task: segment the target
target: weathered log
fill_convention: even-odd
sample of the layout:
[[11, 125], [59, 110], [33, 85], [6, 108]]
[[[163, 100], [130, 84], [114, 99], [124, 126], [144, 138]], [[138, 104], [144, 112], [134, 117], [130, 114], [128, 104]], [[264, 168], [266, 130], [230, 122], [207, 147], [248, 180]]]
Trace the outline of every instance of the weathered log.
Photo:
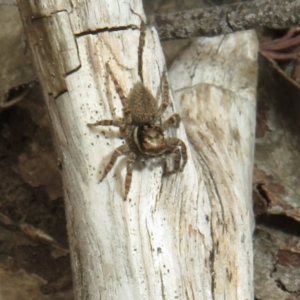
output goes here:
[[[246, 32], [213, 39], [200, 39], [172, 67], [170, 81], [175, 90], [176, 100], [163, 116], [168, 117], [175, 110], [184, 120], [178, 130], [170, 130], [169, 134], [176, 135], [186, 143], [188, 150], [188, 162], [183, 172], [163, 178], [160, 163], [134, 169], [132, 183], [127, 201], [123, 201], [125, 173], [125, 161], [121, 159], [99, 185], [100, 174], [112, 153], [121, 143], [117, 138], [118, 130], [107, 128], [90, 128], [86, 125], [102, 119], [122, 118], [122, 106], [114, 85], [104, 66], [108, 63], [127, 96], [136, 81], [141, 80], [138, 74], [138, 65], [140, 38], [140, 27], [144, 18], [141, 1], [71, 1], [47, 1], [43, 4], [18, 0], [21, 15], [35, 59], [38, 73], [53, 125], [53, 134], [59, 158], [62, 164], [67, 219], [76, 299], [233, 299], [253, 299], [252, 275], [252, 217], [251, 194], [255, 114], [256, 62], [257, 44], [254, 32]], [[164, 59], [156, 29], [147, 27], [142, 55], [144, 83], [155, 96], [159, 94], [162, 74], [165, 69]]]

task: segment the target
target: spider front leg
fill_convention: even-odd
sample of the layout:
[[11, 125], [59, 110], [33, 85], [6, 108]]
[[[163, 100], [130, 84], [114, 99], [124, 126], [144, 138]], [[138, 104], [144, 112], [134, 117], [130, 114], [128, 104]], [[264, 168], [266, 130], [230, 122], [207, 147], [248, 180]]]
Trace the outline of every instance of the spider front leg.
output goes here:
[[113, 126], [118, 127], [120, 128], [124, 126], [124, 122], [120, 120], [116, 120], [104, 119], [105, 120], [100, 120], [94, 123], [89, 123], [86, 125], [90, 127], [95, 126], [100, 126], [98, 125], [105, 126]]
[[127, 163], [127, 171], [125, 181], [125, 198], [124, 200], [128, 199], [127, 198], [128, 193], [131, 185], [132, 175], [133, 166], [136, 160], [136, 154], [134, 152], [130, 152], [128, 156]]
[[116, 161], [118, 157], [131, 151], [127, 145], [122, 145], [115, 149], [112, 156], [111, 157], [109, 162], [106, 166], [104, 170], [104, 172], [100, 180], [98, 181], [101, 182], [103, 180], [112, 168]]

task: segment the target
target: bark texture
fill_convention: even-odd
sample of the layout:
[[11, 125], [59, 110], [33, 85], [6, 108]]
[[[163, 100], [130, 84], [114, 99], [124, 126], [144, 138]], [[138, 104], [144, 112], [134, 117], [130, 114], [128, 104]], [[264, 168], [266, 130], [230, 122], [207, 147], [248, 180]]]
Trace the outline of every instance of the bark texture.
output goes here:
[[300, 12], [300, 5], [298, 0], [256, 0], [254, 1], [240, 2], [227, 5], [195, 9], [187, 11], [172, 13], [158, 14], [151, 17], [149, 21], [156, 24], [159, 34], [161, 40], [179, 39], [202, 36], [212, 36], [231, 33], [238, 31], [268, 27], [274, 29], [285, 29], [299, 24]]
[[[170, 70], [170, 79], [182, 114], [185, 118], [185, 126], [194, 163], [201, 174], [198, 181], [204, 185], [199, 194], [202, 208], [198, 215], [209, 220], [210, 228], [203, 225], [199, 228], [205, 237], [203, 241], [210, 253], [209, 262], [210, 269], [203, 268], [206, 280], [209, 278], [208, 272], [212, 275], [211, 282], [212, 294], [203, 294], [201, 299], [211, 299], [212, 295], [219, 299], [253, 299], [252, 290], [252, 244], [251, 239], [253, 226], [252, 211], [252, 190], [251, 185], [252, 179], [253, 149], [256, 103], [255, 99], [257, 68], [256, 64], [257, 48], [256, 36], [253, 30], [214, 38], [199, 38], [175, 61]], [[203, 258], [203, 252], [198, 259]]]
[[[144, 18], [141, 1], [46, 1], [42, 4], [18, 0], [18, 4], [33, 52], [53, 125], [53, 132], [58, 154], [61, 161], [76, 299], [253, 299], [252, 275], [252, 225], [251, 188], [254, 140], [256, 65], [257, 42], [254, 32], [249, 32], [212, 39], [199, 39], [172, 68], [171, 81], [175, 89], [177, 101], [165, 113], [166, 118], [175, 110], [184, 118], [189, 140], [182, 124], [179, 130], [169, 132], [183, 140], [187, 144], [189, 160], [183, 172], [163, 178], [160, 164], [154, 164], [147, 168], [136, 168], [133, 173], [133, 179], [128, 201], [123, 201], [125, 171], [125, 161], [121, 160], [99, 185], [99, 170], [103, 170], [114, 149], [121, 144], [116, 130], [108, 128], [89, 128], [87, 124], [104, 118], [109, 119], [123, 116], [121, 103], [105, 67], [108, 62], [127, 96], [138, 78], [138, 53], [141, 22]], [[161, 77], [165, 67], [164, 60], [156, 30], [152, 27], [147, 29], [143, 54], [143, 75], [144, 83], [154, 95], [159, 95]], [[227, 54], [234, 51], [235, 55], [229, 60]]]

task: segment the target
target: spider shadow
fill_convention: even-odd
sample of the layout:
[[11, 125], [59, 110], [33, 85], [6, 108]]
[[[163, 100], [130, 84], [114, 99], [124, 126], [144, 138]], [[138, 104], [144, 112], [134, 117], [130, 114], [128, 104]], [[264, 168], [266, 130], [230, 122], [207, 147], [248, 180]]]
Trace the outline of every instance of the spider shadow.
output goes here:
[[[126, 173], [127, 157], [128, 156], [124, 155], [120, 157], [119, 157], [116, 162], [114, 167], [112, 168], [111, 172], [108, 173], [106, 177], [111, 175], [114, 180], [113, 181], [113, 185], [114, 183], [113, 190], [115, 191], [119, 194], [121, 198], [124, 198], [125, 192], [125, 180]], [[123, 171], [125, 168], [125, 175], [123, 176], [122, 177], [124, 171]], [[111, 157], [111, 152], [110, 155], [108, 158]]]
[[[127, 162], [128, 158], [126, 154], [118, 158], [115, 164], [110, 172], [105, 177], [111, 176], [114, 180], [112, 181], [115, 186], [113, 186], [113, 190], [119, 194], [121, 198], [124, 198], [125, 192], [125, 181], [127, 172], [126, 167], [127, 169]], [[132, 175], [132, 180], [130, 190], [136, 182], [138, 175], [142, 170], [147, 168], [151, 171], [160, 165], [160, 160], [150, 159], [146, 159], [142, 160], [138, 158], [135, 162], [133, 166]], [[103, 163], [100, 167], [103, 173], [105, 166], [105, 162], [109, 161], [112, 153], [111, 152], [108, 156], [103, 159]]]

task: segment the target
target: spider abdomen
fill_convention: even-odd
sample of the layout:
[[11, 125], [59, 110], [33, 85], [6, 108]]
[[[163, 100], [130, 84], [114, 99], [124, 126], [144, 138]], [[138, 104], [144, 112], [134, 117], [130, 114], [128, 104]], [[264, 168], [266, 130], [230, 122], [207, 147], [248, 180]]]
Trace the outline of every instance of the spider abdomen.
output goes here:
[[134, 123], [150, 123], [154, 121], [154, 117], [156, 112], [158, 108], [157, 106], [157, 102], [149, 90], [145, 86], [140, 83], [136, 83], [133, 88], [129, 97], [128, 103], [131, 113], [131, 118]]

